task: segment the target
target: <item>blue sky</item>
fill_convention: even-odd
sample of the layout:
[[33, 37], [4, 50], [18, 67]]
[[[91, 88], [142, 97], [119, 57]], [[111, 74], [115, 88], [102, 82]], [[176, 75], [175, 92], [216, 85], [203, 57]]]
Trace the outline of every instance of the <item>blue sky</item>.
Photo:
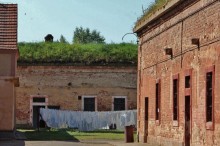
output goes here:
[[[73, 34], [74, 29], [81, 26], [85, 28], [87, 27], [91, 29], [91, 30], [95, 29], [101, 33], [106, 39], [107, 44], [112, 42], [117, 43], [122, 42], [122, 38], [124, 34], [131, 32], [138, 17], [140, 17], [142, 13], [142, 7], [147, 8], [149, 4], [155, 0], [1, 0], [1, 2], [6, 3], [18, 3], [18, 41], [32, 42], [36, 42], [43, 41], [45, 36], [48, 34], [52, 34], [54, 36], [54, 40], [59, 40], [61, 33], [70, 43], [72, 42]], [[136, 42], [136, 37], [133, 35], [127, 35], [124, 38], [124, 42]]]

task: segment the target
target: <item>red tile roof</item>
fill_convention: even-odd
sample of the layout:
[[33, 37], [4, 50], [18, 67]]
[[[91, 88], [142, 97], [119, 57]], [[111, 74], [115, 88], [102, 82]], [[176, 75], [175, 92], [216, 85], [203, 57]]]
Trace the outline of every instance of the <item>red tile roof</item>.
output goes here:
[[15, 4], [0, 4], [0, 49], [17, 49], [17, 5]]

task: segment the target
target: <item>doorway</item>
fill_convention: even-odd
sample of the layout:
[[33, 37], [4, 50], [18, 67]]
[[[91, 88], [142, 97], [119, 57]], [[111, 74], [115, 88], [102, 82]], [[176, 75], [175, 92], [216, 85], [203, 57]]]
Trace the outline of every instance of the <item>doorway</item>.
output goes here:
[[190, 131], [191, 127], [191, 122], [190, 115], [191, 107], [190, 103], [191, 104], [190, 100], [190, 96], [185, 96], [185, 146], [190, 146], [190, 137], [191, 129]]
[[144, 130], [144, 142], [147, 143], [148, 129], [148, 117], [149, 103], [148, 97], [145, 97], [145, 101], [144, 104], [145, 102], [144, 108], [145, 106], [145, 117]]
[[41, 128], [45, 127], [46, 124], [45, 123], [40, 117], [40, 108], [45, 108], [45, 106], [33, 106], [33, 128]]
[[30, 123], [32, 124], [33, 128], [36, 128], [45, 127], [46, 124], [45, 123], [41, 118], [40, 115], [40, 108], [47, 108], [48, 104], [48, 97], [44, 95], [31, 95], [30, 100]]

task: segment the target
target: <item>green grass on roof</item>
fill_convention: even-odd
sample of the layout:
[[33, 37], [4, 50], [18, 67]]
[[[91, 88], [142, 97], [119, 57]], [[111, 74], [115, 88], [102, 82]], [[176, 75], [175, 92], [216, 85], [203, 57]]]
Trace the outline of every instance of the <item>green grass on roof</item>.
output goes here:
[[20, 56], [18, 62], [18, 63], [23, 64], [61, 64], [65, 65], [72, 64], [93, 65], [98, 64], [96, 65], [118, 64], [131, 64], [135, 65], [137, 62], [137, 45], [135, 44], [130, 43], [110, 44], [74, 44], [56, 43], [58, 42], [50, 43], [40, 42], [38, 43], [20, 43], [18, 44]]
[[144, 9], [144, 14], [138, 19], [135, 25], [135, 27], [139, 26], [141, 23], [150, 17], [156, 12], [162, 8], [166, 5], [167, 5], [168, 1], [169, 2], [173, 0], [155, 0], [155, 2], [150, 4], [148, 8], [145, 10]]

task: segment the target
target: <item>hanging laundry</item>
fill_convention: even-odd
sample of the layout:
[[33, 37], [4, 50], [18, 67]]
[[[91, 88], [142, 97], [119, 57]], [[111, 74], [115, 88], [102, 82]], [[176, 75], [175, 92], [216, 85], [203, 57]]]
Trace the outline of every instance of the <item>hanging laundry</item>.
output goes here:
[[46, 109], [42, 108], [41, 107], [40, 112], [42, 118], [46, 123], [48, 127], [55, 128], [71, 128], [78, 129], [81, 131], [91, 131], [99, 129], [109, 129], [109, 127], [113, 125], [116, 129], [118, 129], [122, 130], [126, 126], [134, 125], [136, 127], [137, 112], [136, 110], [118, 111], [95, 112], [75, 111], [56, 110], [52, 109]]

